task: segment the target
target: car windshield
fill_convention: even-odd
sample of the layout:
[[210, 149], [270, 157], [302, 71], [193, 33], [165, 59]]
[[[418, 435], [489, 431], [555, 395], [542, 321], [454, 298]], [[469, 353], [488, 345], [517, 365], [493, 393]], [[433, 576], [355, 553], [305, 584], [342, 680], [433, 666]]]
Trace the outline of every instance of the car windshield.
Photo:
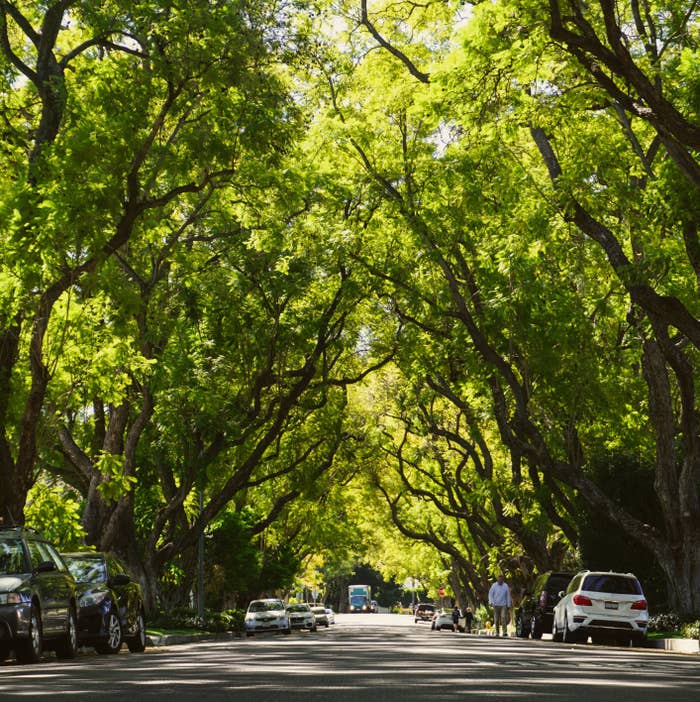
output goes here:
[[641, 594], [641, 587], [639, 583], [635, 578], [612, 574], [590, 574], [584, 580], [582, 590], [596, 592], [616, 594], [635, 595]]
[[291, 612], [306, 612], [310, 611], [308, 605], [304, 604], [294, 604], [289, 606], [288, 605], [287, 610]]
[[80, 583], [104, 583], [107, 579], [107, 575], [105, 562], [101, 559], [91, 558], [86, 558], [64, 557], [66, 563], [70, 572], [75, 580]]
[[253, 601], [249, 606], [249, 612], [259, 612], [285, 610], [284, 604], [280, 601]]
[[430, 605], [420, 605], [418, 608], [419, 611], [426, 611], [431, 612], [435, 610], [434, 606]]
[[312, 605], [311, 610], [316, 613], [320, 613], [325, 614], [326, 611], [324, 606], [313, 606]]
[[21, 540], [17, 539], [10, 539], [0, 542], [0, 575], [11, 575], [25, 573], [28, 571], [22, 546]]

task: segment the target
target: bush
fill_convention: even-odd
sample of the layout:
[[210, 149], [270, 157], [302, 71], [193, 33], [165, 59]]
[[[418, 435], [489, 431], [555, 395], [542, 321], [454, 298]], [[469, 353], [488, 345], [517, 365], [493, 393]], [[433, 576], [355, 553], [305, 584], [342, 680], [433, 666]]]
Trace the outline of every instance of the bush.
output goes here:
[[651, 633], [680, 631], [682, 627], [683, 622], [680, 616], [673, 612], [667, 612], [663, 613], [659, 613], [649, 617], [648, 630]]
[[700, 620], [697, 620], [693, 622], [688, 622], [683, 625], [681, 630], [685, 638], [699, 639], [700, 624]]
[[192, 629], [211, 632], [218, 632], [233, 631], [238, 632], [243, 631], [245, 611], [236, 609], [231, 609], [219, 612], [212, 612], [206, 609], [203, 618], [198, 617], [195, 609], [184, 608], [176, 608], [166, 611], [159, 611], [157, 615], [149, 620], [149, 625], [155, 628], [172, 629]]

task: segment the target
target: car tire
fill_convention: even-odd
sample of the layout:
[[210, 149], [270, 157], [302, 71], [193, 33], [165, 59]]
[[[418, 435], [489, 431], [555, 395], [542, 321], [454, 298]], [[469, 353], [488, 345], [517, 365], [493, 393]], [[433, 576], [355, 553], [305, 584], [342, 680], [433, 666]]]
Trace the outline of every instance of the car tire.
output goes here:
[[8, 645], [6, 644], [0, 644], [0, 663], [5, 661], [8, 658], [10, 649]]
[[254, 636], [254, 632], [248, 631], [246, 631], [246, 637], [252, 637]]
[[139, 611], [136, 618], [136, 629], [134, 635], [127, 638], [127, 645], [130, 652], [135, 653], [140, 653], [144, 651], [146, 647], [146, 631], [144, 615], [142, 611]]
[[568, 617], [569, 616], [565, 617], [564, 628], [561, 640], [566, 643], [572, 644], [581, 642], [581, 635], [577, 632], [571, 630], [568, 625]]
[[553, 618], [552, 631], [552, 640], [556, 642], [561, 642], [563, 639], [563, 634], [559, 632], [556, 625], [556, 622]]
[[107, 638], [105, 641], [95, 645], [95, 650], [100, 654], [118, 654], [121, 648], [123, 641], [123, 632], [120, 620], [116, 612], [117, 611], [111, 610], [107, 618]]
[[43, 641], [39, 611], [35, 605], [32, 605], [30, 612], [29, 623], [29, 635], [27, 639], [22, 639], [15, 642], [15, 653], [18, 662], [22, 664], [39, 662], [43, 649]]
[[70, 606], [66, 626], [66, 631], [62, 638], [58, 641], [54, 647], [57, 658], [66, 659], [72, 659], [77, 656], [78, 648], [78, 640], [77, 617], [74, 609]]
[[530, 635], [532, 639], [541, 639], [543, 635], [543, 629], [541, 620], [535, 615], [532, 615], [530, 622]]
[[516, 627], [516, 637], [521, 638], [528, 638], [529, 634], [529, 631], [521, 613], [518, 613], [516, 616], [515, 629]]

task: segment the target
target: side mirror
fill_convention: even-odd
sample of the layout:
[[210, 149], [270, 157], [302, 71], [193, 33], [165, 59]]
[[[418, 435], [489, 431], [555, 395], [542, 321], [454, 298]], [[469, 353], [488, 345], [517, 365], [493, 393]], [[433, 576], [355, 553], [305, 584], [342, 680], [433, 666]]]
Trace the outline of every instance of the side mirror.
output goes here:
[[124, 586], [130, 583], [131, 579], [129, 575], [123, 573], [119, 573], [114, 576], [110, 579], [110, 585], [117, 587]]
[[565, 591], [559, 591], [558, 596], [557, 594], [558, 599], [562, 599], [565, 595]]
[[56, 564], [52, 561], [44, 561], [39, 563], [36, 569], [37, 574], [38, 573], [51, 572], [57, 570]]

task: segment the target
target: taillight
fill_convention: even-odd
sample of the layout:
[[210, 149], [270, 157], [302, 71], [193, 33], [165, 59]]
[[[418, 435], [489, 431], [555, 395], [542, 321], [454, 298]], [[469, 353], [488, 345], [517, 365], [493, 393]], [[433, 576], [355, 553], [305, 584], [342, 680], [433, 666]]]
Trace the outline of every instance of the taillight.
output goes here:
[[592, 601], [587, 597], [579, 594], [575, 594], [573, 598], [573, 604], [580, 606], [592, 606]]
[[645, 599], [642, 599], [635, 602], [631, 605], [631, 609], [634, 610], [647, 610], [647, 603]]

